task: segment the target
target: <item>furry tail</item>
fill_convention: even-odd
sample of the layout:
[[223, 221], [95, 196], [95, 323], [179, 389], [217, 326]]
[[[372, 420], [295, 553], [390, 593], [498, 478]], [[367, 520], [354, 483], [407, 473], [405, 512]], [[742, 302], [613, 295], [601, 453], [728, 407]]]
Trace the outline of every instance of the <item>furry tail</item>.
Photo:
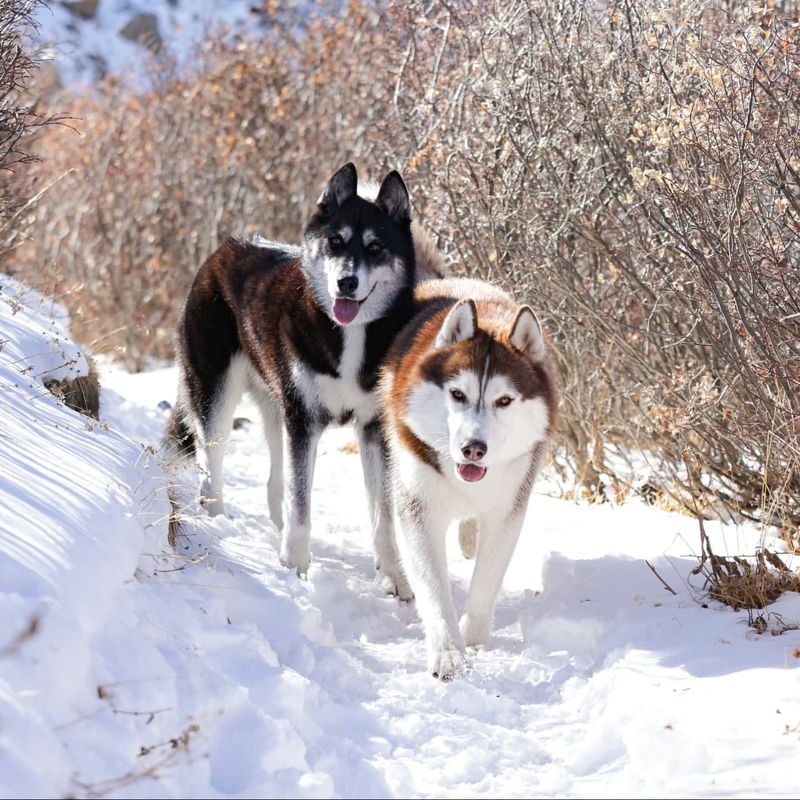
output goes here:
[[414, 245], [417, 274], [417, 282], [447, 277], [448, 271], [443, 258], [430, 233], [420, 224], [415, 219], [411, 224], [412, 234]]
[[193, 458], [196, 451], [196, 440], [194, 432], [187, 421], [186, 409], [179, 400], [173, 407], [162, 442], [162, 447], [176, 458], [185, 459]]

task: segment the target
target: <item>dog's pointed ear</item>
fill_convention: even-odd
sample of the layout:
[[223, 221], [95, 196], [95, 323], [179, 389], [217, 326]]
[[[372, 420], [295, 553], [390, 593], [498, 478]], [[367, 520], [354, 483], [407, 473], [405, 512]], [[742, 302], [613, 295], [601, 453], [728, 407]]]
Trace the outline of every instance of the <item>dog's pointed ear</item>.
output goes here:
[[436, 347], [440, 348], [459, 343], [473, 337], [477, 330], [477, 311], [474, 301], [468, 299], [461, 301], [454, 306], [445, 319], [436, 339]]
[[390, 216], [397, 221], [410, 222], [411, 218], [411, 209], [409, 193], [403, 179], [397, 171], [393, 170], [383, 179], [376, 201], [377, 205], [383, 209]]
[[540, 360], [544, 355], [544, 345], [540, 323], [533, 310], [527, 305], [522, 305], [518, 310], [510, 331], [509, 338], [510, 344], [533, 360]]
[[358, 180], [356, 168], [352, 162], [348, 162], [333, 175], [318, 200], [318, 205], [323, 209], [329, 210], [342, 204], [357, 194], [357, 188]]

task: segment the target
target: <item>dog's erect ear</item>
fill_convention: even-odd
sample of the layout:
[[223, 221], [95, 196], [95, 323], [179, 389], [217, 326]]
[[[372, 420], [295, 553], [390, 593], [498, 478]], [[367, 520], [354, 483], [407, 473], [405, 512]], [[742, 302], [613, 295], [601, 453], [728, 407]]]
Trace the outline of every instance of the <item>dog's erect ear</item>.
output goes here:
[[461, 301], [453, 307], [444, 321], [436, 339], [436, 347], [440, 348], [459, 343], [473, 337], [477, 329], [477, 310], [474, 302], [470, 299]]
[[353, 163], [348, 162], [334, 174], [318, 200], [318, 204], [321, 208], [329, 210], [337, 206], [341, 206], [347, 200], [356, 195], [358, 179], [356, 169]]
[[528, 305], [522, 305], [519, 309], [511, 328], [509, 340], [513, 346], [533, 360], [540, 360], [544, 354], [544, 346], [540, 324], [533, 310]]
[[377, 205], [381, 208], [395, 220], [409, 222], [411, 218], [411, 210], [409, 193], [403, 180], [399, 173], [393, 170], [386, 176], [381, 185], [376, 201]]

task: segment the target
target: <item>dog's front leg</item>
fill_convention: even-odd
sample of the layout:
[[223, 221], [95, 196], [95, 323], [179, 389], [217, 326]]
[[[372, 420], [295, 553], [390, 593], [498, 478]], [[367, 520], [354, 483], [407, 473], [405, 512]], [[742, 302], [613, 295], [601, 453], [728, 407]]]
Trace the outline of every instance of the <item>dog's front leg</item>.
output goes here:
[[446, 558], [445, 536], [448, 520], [428, 507], [423, 499], [406, 495], [397, 498], [397, 516], [403, 539], [403, 563], [410, 580], [425, 631], [429, 670], [435, 677], [445, 681], [451, 680], [465, 665], [465, 648], [458, 626], [452, 597]]
[[279, 560], [286, 567], [295, 568], [300, 577], [306, 577], [310, 557], [310, 498], [317, 447], [321, 431], [320, 426], [313, 424], [301, 412], [288, 415], [284, 431], [284, 475], [285, 491], [284, 526]]
[[497, 518], [486, 516], [479, 520], [475, 564], [464, 612], [459, 624], [460, 631], [467, 646], [474, 646], [485, 644], [490, 633], [494, 605], [506, 571], [518, 539], [524, 515], [524, 510], [499, 515], [502, 521], [498, 524]]
[[414, 596], [401, 568], [392, 513], [392, 501], [387, 472], [388, 455], [379, 420], [376, 416], [363, 426], [359, 421], [356, 431], [361, 457], [364, 480], [371, 520], [375, 566], [382, 584], [387, 593], [395, 595], [404, 600], [409, 600]]

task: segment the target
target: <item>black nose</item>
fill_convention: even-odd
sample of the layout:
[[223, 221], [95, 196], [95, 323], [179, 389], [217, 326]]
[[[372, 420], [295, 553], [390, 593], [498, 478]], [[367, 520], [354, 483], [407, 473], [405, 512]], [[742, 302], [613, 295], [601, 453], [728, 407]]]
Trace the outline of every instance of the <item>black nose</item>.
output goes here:
[[487, 451], [487, 446], [484, 442], [477, 440], [470, 440], [463, 444], [461, 450], [462, 454], [467, 461], [474, 462], [480, 461], [485, 455]]
[[346, 276], [338, 279], [337, 284], [339, 290], [342, 294], [351, 295], [355, 292], [358, 286], [358, 276]]

